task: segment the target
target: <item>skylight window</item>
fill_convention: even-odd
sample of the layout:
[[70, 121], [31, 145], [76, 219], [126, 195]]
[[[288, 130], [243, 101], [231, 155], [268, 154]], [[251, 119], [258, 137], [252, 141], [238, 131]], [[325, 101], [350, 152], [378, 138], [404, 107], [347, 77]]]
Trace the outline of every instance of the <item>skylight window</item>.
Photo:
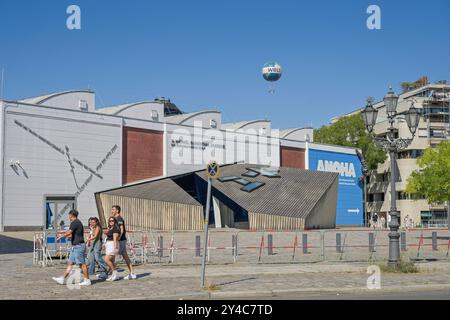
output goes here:
[[233, 181], [240, 178], [237, 176], [224, 176], [226, 177], [221, 177], [217, 179], [221, 182], [223, 182]]
[[264, 176], [267, 177], [271, 178], [276, 177], [280, 177], [278, 168], [261, 168], [251, 167], [246, 169], [252, 171], [259, 173]]
[[245, 186], [251, 183], [251, 182], [245, 179], [240, 178], [240, 179], [233, 180], [236, 182], [244, 186]]
[[259, 172], [253, 171], [254, 170], [250, 170], [246, 171], [246, 172], [242, 174], [242, 176], [249, 177], [255, 177], [259, 175]]
[[266, 183], [257, 181], [248, 184], [242, 187], [240, 190], [248, 192], [251, 192], [265, 185], [265, 184]]

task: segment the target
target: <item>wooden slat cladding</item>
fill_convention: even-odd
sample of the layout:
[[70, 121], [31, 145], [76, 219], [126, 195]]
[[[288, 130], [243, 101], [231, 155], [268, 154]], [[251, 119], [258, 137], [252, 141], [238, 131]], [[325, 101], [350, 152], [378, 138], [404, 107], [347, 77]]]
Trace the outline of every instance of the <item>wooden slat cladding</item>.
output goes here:
[[154, 177], [163, 176], [163, 163], [164, 159], [163, 150], [163, 132], [141, 129], [128, 127], [124, 127], [123, 132], [123, 157], [122, 180], [123, 184]]
[[100, 194], [100, 200], [104, 209], [104, 218], [106, 222], [110, 212], [110, 208], [114, 205], [119, 205], [122, 209], [123, 216], [129, 229], [140, 230], [152, 229], [161, 230], [201, 230], [203, 226], [203, 210], [202, 206], [190, 205], [153, 200], [133, 198], [117, 196], [105, 194]]
[[306, 150], [297, 148], [282, 146], [280, 146], [280, 162], [282, 167], [285, 167], [301, 169], [305, 169], [305, 151]]
[[295, 218], [282, 216], [263, 214], [250, 212], [248, 213], [249, 219], [249, 228], [253, 230], [263, 230], [267, 229], [280, 230], [304, 230], [304, 218]]

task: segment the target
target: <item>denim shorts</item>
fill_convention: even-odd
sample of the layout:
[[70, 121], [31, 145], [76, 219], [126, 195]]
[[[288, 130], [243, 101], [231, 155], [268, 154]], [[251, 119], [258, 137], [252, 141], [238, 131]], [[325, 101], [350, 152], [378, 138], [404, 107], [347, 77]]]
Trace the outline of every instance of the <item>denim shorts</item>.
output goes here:
[[122, 255], [127, 254], [127, 240], [120, 240], [118, 244], [118, 251], [119, 255]]
[[85, 260], [86, 246], [83, 242], [82, 244], [76, 245], [71, 247], [70, 255], [68, 260], [70, 263], [79, 265], [81, 264], [85, 264]]

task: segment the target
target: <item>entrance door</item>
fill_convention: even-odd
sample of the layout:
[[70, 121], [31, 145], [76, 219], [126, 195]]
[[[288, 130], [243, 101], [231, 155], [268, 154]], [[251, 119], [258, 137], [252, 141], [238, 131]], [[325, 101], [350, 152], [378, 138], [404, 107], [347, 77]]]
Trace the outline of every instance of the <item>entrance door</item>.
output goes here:
[[47, 229], [64, 229], [69, 227], [70, 223], [68, 216], [68, 214], [71, 210], [76, 208], [76, 201], [74, 196], [45, 196], [45, 218], [46, 222], [45, 227]]

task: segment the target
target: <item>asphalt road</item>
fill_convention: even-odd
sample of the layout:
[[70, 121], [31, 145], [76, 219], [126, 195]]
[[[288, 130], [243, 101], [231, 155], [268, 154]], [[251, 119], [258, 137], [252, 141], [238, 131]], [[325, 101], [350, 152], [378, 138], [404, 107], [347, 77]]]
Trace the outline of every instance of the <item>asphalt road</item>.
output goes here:
[[375, 291], [372, 293], [360, 293], [356, 294], [352, 293], [342, 293], [338, 294], [326, 293], [319, 293], [293, 294], [280, 295], [268, 298], [268, 297], [261, 298], [253, 297], [245, 298], [250, 300], [254, 299], [283, 300], [450, 300], [450, 291], [421, 291], [399, 292], [391, 292]]

